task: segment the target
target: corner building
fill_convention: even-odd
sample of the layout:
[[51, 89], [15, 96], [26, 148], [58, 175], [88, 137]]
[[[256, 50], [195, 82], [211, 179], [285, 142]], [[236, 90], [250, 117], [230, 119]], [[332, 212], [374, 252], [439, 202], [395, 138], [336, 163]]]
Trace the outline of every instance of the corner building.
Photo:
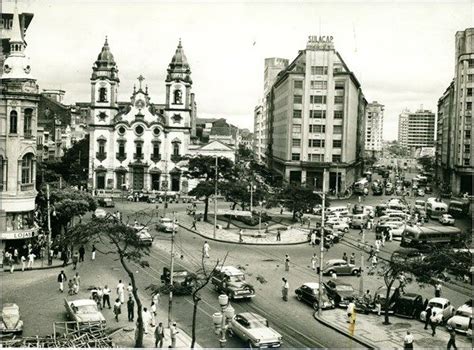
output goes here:
[[26, 26], [21, 22], [16, 4], [10, 28], [3, 28], [2, 33], [7, 35], [9, 46], [5, 45], [5, 36], [3, 40], [2, 60], [0, 106], [0, 233], [1, 249], [12, 247], [21, 248], [25, 240], [37, 236], [37, 227], [34, 223], [34, 215], [36, 191], [35, 185], [36, 169], [36, 141], [38, 102], [39, 100], [38, 87], [32, 73], [31, 66], [25, 54], [26, 44], [24, 38]]
[[118, 70], [106, 38], [105, 43], [94, 65], [91, 79], [90, 130], [90, 153], [89, 180], [91, 187], [96, 190], [120, 190], [131, 189], [136, 191], [165, 190], [180, 192], [187, 192], [188, 184], [179, 165], [182, 156], [187, 153], [191, 135], [194, 134], [196, 108], [192, 87], [191, 71], [180, 42], [169, 65], [165, 82], [166, 94], [166, 101], [164, 105], [153, 104], [147, 88], [143, 86], [144, 77], [138, 77], [138, 89], [134, 87], [129, 103], [117, 103], [119, 81]]
[[361, 174], [363, 165], [365, 111], [367, 103], [363, 95], [360, 84], [334, 47], [331, 37], [320, 37], [310, 36], [305, 50], [301, 50], [296, 58], [278, 74], [266, 98], [266, 107], [268, 115], [268, 132], [267, 149], [269, 166], [290, 182], [306, 184], [317, 189], [333, 189], [342, 192], [351, 186]]

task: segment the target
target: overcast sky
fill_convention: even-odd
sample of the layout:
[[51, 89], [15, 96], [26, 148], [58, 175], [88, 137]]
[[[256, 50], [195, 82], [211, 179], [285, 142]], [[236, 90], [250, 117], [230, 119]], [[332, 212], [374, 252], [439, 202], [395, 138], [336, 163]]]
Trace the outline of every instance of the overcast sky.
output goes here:
[[398, 115], [403, 108], [418, 109], [420, 105], [435, 112], [438, 99], [449, 84], [454, 75], [454, 34], [474, 24], [473, 0], [447, 1], [261, 1], [257, 3], [238, 1], [85, 1], [19, 0], [20, 8], [35, 14], [27, 33], [27, 53], [32, 61], [32, 69], [41, 89], [58, 88], [66, 90], [66, 102], [89, 101], [91, 67], [100, 51], [106, 35], [119, 68], [120, 85], [119, 100], [128, 101], [137, 78], [141, 73], [145, 76], [152, 102], [163, 103], [165, 90], [164, 81], [167, 67], [181, 37], [186, 56], [191, 66], [199, 117], [224, 117], [239, 126], [253, 129], [253, 110], [262, 97], [263, 83], [263, 65], [265, 57], [283, 57], [292, 60], [300, 49], [304, 49], [309, 35], [333, 35], [336, 48], [360, 82], [367, 101], [377, 101], [385, 105], [384, 137], [389, 140], [396, 138]]

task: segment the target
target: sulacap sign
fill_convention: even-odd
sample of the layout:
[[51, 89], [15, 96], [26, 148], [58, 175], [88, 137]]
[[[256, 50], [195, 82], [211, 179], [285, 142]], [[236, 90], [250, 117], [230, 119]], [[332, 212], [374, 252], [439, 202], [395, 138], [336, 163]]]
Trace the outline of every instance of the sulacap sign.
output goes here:
[[333, 36], [309, 36], [309, 42], [312, 43], [331, 43], [333, 40]]

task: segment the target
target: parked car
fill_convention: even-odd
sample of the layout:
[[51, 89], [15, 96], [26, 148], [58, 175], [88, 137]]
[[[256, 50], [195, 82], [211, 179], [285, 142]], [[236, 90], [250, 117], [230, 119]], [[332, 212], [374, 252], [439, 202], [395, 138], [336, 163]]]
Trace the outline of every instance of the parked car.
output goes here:
[[169, 218], [164, 217], [166, 218], [160, 218], [158, 223], [156, 226], [157, 230], [160, 231], [170, 233], [177, 229], [177, 222], [173, 223], [173, 219]]
[[455, 219], [449, 214], [442, 214], [439, 218], [439, 222], [444, 225], [454, 225], [455, 221]]
[[102, 219], [106, 217], [107, 215], [107, 211], [101, 208], [97, 208], [94, 212], [92, 216], [93, 218], [97, 218]]
[[360, 228], [365, 227], [368, 221], [368, 215], [362, 214], [355, 214], [357, 215], [353, 215], [352, 219], [351, 224], [350, 223], [351, 228]]
[[422, 188], [417, 188], [415, 192], [415, 196], [419, 196], [421, 197], [425, 196], [425, 190]]
[[96, 322], [105, 323], [106, 321], [104, 317], [98, 309], [96, 301], [89, 299], [82, 299], [70, 301], [64, 299], [64, 303], [66, 310], [68, 318], [73, 321], [80, 323]]
[[345, 283], [339, 280], [332, 279], [323, 284], [326, 290], [328, 295], [334, 302], [336, 307], [347, 307], [348, 303], [358, 294], [353, 288], [351, 284]]
[[349, 225], [345, 222], [340, 220], [338, 221], [328, 223], [328, 226], [334, 230], [336, 231], [340, 231], [346, 233], [349, 231]]
[[114, 201], [112, 197], [100, 197], [98, 200], [98, 202], [99, 206], [104, 207], [115, 207], [115, 205]]
[[327, 261], [325, 266], [323, 270], [323, 275], [330, 275], [334, 272], [338, 275], [358, 275], [360, 271], [360, 268], [355, 265], [350, 264], [346, 261], [342, 259], [331, 259]]
[[20, 315], [19, 306], [14, 303], [4, 303], [2, 309], [1, 317], [0, 322], [0, 336], [8, 334], [22, 334], [23, 330], [23, 322]]
[[140, 225], [134, 225], [136, 226], [132, 226], [132, 227], [135, 231], [139, 239], [140, 244], [148, 246], [151, 246], [153, 242], [153, 238], [149, 232], [148, 228], [146, 226]]
[[[445, 298], [438, 297], [430, 299], [428, 305], [432, 306], [432, 312], [436, 312], [436, 316], [440, 324], [446, 321], [454, 315], [455, 311], [449, 300]], [[426, 318], [426, 311], [422, 311], [420, 315], [420, 320], [424, 322]]]
[[325, 290], [322, 290], [322, 303], [319, 302], [319, 283], [309, 282], [305, 283], [295, 290], [296, 297], [299, 301], [303, 301], [311, 305], [315, 309], [313, 310], [318, 310], [321, 304], [322, 309], [329, 309], [334, 308], [334, 302], [330, 300]]
[[[195, 274], [185, 269], [175, 269], [173, 272], [173, 287], [172, 289], [174, 294], [179, 295], [187, 295], [191, 294], [195, 283], [196, 278]], [[162, 283], [169, 288], [171, 283], [171, 273], [169, 267], [163, 267], [163, 273], [160, 278]]]
[[413, 293], [405, 293], [401, 294], [395, 302], [393, 309], [396, 316], [418, 319], [420, 316], [420, 314], [424, 309], [423, 297], [421, 295]]
[[218, 292], [227, 294], [231, 300], [238, 299], [249, 298], [253, 298], [255, 295], [255, 290], [253, 286], [249, 284], [245, 281], [245, 273], [235, 267], [231, 266], [224, 266], [222, 267], [216, 268], [215, 274], [214, 274], [210, 282], [214, 285], [214, 289]]
[[282, 342], [282, 337], [279, 333], [269, 326], [269, 322], [264, 317], [252, 312], [243, 312], [235, 315], [231, 321], [230, 331], [247, 343], [249, 348], [267, 348], [280, 347]]
[[447, 325], [451, 327], [456, 331], [462, 333], [467, 334], [469, 330], [472, 332], [473, 322], [473, 311], [472, 300], [468, 300], [465, 304], [461, 305], [456, 311], [454, 316], [448, 320]]
[[[383, 314], [385, 311], [385, 306], [387, 294], [387, 290], [386, 286], [382, 286], [378, 288], [377, 288], [374, 294], [373, 303], [373, 313], [377, 312], [376, 308], [375, 307], [375, 300], [377, 296], [379, 296]], [[394, 313], [394, 309], [397, 298], [398, 300], [399, 294], [395, 292], [397, 290], [393, 288], [392, 288], [389, 297], [390, 297], [388, 311], [390, 315]]]

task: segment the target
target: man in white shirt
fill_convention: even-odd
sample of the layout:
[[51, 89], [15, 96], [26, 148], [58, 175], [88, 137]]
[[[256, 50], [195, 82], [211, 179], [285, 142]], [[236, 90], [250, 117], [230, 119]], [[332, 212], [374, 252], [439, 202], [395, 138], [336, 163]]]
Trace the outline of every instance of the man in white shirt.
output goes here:
[[148, 328], [150, 324], [151, 319], [151, 315], [147, 308], [145, 307], [142, 312], [142, 317], [144, 333], [147, 334], [148, 334]]
[[404, 338], [404, 349], [413, 349], [413, 346], [414, 338], [410, 331], [407, 331], [407, 333], [405, 337]]
[[347, 316], [348, 318], [347, 323], [352, 323], [353, 317], [353, 315], [355, 311], [355, 304], [352, 299], [347, 307]]
[[34, 262], [35, 257], [36, 259], [36, 255], [32, 252], [31, 251], [28, 255], [28, 263], [27, 267], [28, 269], [32, 269]]
[[210, 247], [207, 241], [206, 240], [203, 246], [203, 251], [204, 257], [208, 258], [210, 257], [209, 255]]
[[123, 304], [124, 303], [125, 295], [124, 297], [125, 286], [122, 282], [122, 280], [119, 280], [119, 282], [116, 288], [118, 297], [121, 303]]

